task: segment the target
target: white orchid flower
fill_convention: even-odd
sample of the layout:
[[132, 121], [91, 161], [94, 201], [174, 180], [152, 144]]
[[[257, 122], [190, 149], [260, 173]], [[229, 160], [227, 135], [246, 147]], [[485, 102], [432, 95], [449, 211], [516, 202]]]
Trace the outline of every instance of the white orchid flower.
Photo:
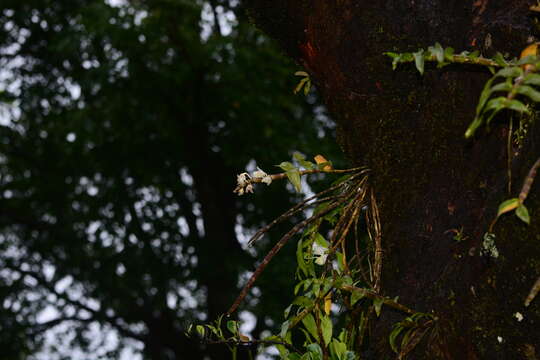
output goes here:
[[257, 168], [257, 172], [256, 170], [253, 174], [253, 178], [263, 178], [267, 176], [267, 173], [262, 170], [258, 167]]
[[237, 176], [237, 185], [242, 187], [246, 185], [246, 184], [251, 178], [249, 174], [245, 172], [238, 175]]
[[314, 242], [312, 248], [313, 253], [315, 258], [315, 263], [321, 266], [325, 264], [328, 256], [327, 251], [328, 249]]
[[267, 184], [265, 185], [270, 185], [272, 181], [272, 177], [269, 175], [267, 175], [262, 178], [261, 182]]

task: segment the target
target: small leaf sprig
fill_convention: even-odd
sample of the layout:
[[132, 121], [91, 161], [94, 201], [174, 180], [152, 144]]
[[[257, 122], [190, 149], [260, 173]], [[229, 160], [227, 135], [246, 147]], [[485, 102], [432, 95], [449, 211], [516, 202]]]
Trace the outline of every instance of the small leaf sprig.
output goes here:
[[[536, 73], [540, 67], [540, 60], [537, 55], [538, 43], [531, 44], [522, 51], [519, 59], [507, 60], [501, 53], [497, 53], [493, 58], [485, 58], [476, 51], [471, 53], [466, 51], [456, 55], [451, 47], [444, 48], [437, 43], [426, 50], [421, 49], [413, 53], [399, 53], [389, 52], [383, 53], [392, 58], [392, 64], [394, 71], [400, 63], [414, 62], [418, 71], [423, 75], [425, 62], [437, 62], [439, 68], [453, 63], [479, 65], [487, 67], [494, 75], [491, 79], [487, 81], [480, 96], [474, 119], [468, 127], [465, 133], [465, 138], [471, 138], [482, 124], [489, 126], [494, 117], [502, 110], [506, 109], [523, 113], [530, 114], [530, 110], [526, 104], [515, 98], [519, 96], [527, 98], [534, 102], [540, 102], [540, 92], [534, 88], [540, 85], [540, 75]], [[505, 95], [493, 97], [494, 94], [503, 92]], [[496, 71], [496, 67], [501, 69]]]
[[302, 188], [301, 181], [301, 176], [318, 173], [353, 173], [361, 168], [346, 169], [342, 170], [338, 169], [334, 169], [331, 162], [327, 160], [321, 155], [316, 155], [314, 159], [315, 163], [307, 160], [303, 154], [297, 152], [293, 154], [293, 158], [297, 165], [290, 162], [283, 162], [276, 166], [280, 168], [285, 172], [276, 174], [268, 174], [259, 168], [252, 174], [245, 172], [237, 175], [237, 184], [233, 192], [241, 196], [247, 193], [253, 193], [254, 189], [253, 184], [258, 183], [264, 183], [269, 185], [274, 181], [287, 178], [294, 187], [297, 192], [301, 192]]
[[441, 44], [437, 42], [434, 46], [430, 46], [427, 50], [420, 49], [416, 52], [399, 53], [393, 52], [386, 52], [383, 54], [392, 58], [392, 68], [396, 71], [398, 64], [414, 62], [416, 67], [420, 74], [424, 74], [424, 68], [425, 62], [437, 62], [437, 67], [441, 68], [453, 63], [462, 64], [480, 65], [490, 68], [493, 73], [495, 68], [505, 67], [512, 63], [512, 61], [507, 61], [501, 53], [497, 53], [493, 58], [485, 58], [477, 51], [472, 52], [464, 51], [458, 54], [453, 53], [455, 50], [451, 47], [443, 48]]
[[518, 197], [509, 199], [502, 202], [499, 206], [496, 218], [494, 220], [490, 226], [490, 232], [492, 232], [492, 229], [499, 217], [504, 214], [509, 212], [514, 211], [517, 217], [527, 224], [530, 224], [530, 217], [529, 212], [524, 203], [530, 191], [533, 182], [536, 176], [537, 171], [540, 166], [540, 158], [538, 158], [529, 171], [525, 179]]
[[[434, 325], [438, 319], [434, 315], [425, 313], [417, 312], [407, 317], [403, 320], [395, 324], [393, 329], [389, 336], [390, 345], [393, 351], [398, 355], [398, 359], [404, 359], [419, 343], [426, 334]], [[398, 346], [397, 342], [399, 337], [401, 337], [401, 345]]]
[[307, 72], [303, 71], [296, 71], [294, 75], [299, 76], [303, 77], [302, 78], [297, 85], [294, 90], [294, 94], [296, 94], [302, 90], [303, 87], [303, 89], [304, 95], [307, 96], [311, 88], [311, 80], [310, 76]]
[[[535, 103], [540, 102], [540, 93], [535, 87], [540, 85], [540, 75], [536, 73], [540, 66], [540, 61], [536, 54], [537, 44], [533, 44], [528, 47], [522, 52], [521, 59], [514, 64], [503, 68], [494, 74], [492, 78], [486, 82], [478, 103], [474, 120], [469, 126], [465, 133], [466, 138], [472, 137], [476, 131], [484, 122], [489, 126], [492, 120], [501, 110], [506, 109], [516, 111], [520, 113], [530, 114], [530, 110], [528, 106], [516, 98], [520, 96], [528, 98]], [[504, 95], [492, 97], [495, 93], [500, 93], [504, 93]]]

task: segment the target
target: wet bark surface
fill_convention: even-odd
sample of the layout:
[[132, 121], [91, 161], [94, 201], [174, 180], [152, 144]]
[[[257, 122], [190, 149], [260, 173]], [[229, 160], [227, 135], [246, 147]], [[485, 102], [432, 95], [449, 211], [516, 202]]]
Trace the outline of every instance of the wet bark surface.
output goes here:
[[[419, 75], [413, 66], [402, 65], [393, 72], [390, 60], [383, 55], [384, 51], [408, 52], [439, 43], [455, 48], [456, 52], [478, 50], [488, 57], [499, 51], [516, 57], [537, 32], [534, 15], [528, 8], [534, 1], [511, 0], [497, 1], [483, 0], [471, 1], [427, 0], [391, 1], [325, 0], [257, 0], [250, 2], [250, 13], [255, 24], [278, 41], [285, 51], [309, 72], [338, 126], [338, 141], [353, 165], [368, 165], [372, 170], [371, 181], [380, 204], [384, 249], [382, 292], [419, 311], [435, 313], [440, 318], [438, 339], [417, 348], [412, 358], [487, 359], [527, 359], [532, 347], [540, 354], [540, 305], [538, 299], [528, 308], [523, 308], [523, 302], [540, 271], [540, 181], [534, 184], [526, 204], [531, 213], [531, 225], [527, 226], [512, 215], [502, 217], [494, 228], [499, 255], [496, 259], [481, 255], [482, 240], [496, 214], [499, 203], [518, 194], [526, 174], [540, 153], [540, 129], [538, 121], [531, 126], [521, 147], [513, 149], [511, 194], [508, 190], [507, 142], [509, 113], [501, 115], [489, 132], [483, 129], [473, 139], [467, 140], [462, 136], [473, 118], [478, 97], [490, 74], [485, 69], [471, 66], [449, 66], [442, 69], [427, 65], [424, 76]], [[387, 310], [376, 325], [370, 351], [377, 359], [389, 354], [388, 335], [393, 323], [402, 318]], [[454, 230], [462, 231], [464, 241], [456, 242]], [[519, 323], [513, 315], [519, 311], [526, 318]]]

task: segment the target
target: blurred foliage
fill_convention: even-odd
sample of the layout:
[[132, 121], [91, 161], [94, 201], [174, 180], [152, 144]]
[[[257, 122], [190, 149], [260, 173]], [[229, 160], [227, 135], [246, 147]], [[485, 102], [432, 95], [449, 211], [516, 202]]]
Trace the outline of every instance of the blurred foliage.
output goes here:
[[[235, 175], [252, 162], [268, 171], [294, 150], [324, 154], [335, 160], [331, 124], [312, 92], [305, 101], [292, 95], [297, 68], [283, 57], [273, 43], [249, 25], [239, 1], [135, 0], [130, 2], [94, 0], [3, 0], [0, 9], [0, 234], [0, 346], [3, 359], [25, 359], [41, 351], [47, 359], [70, 358], [78, 351], [86, 358], [118, 358], [125, 347], [140, 349], [146, 359], [201, 358], [206, 354], [219, 359], [223, 353], [217, 348], [206, 349], [183, 335], [186, 325], [196, 320], [211, 320], [230, 306], [247, 271], [252, 271], [255, 253], [264, 253], [272, 238], [255, 251], [245, 251], [237, 238], [288, 208], [297, 196], [280, 185], [262, 189], [256, 196], [238, 198], [233, 194]], [[281, 266], [267, 270], [245, 308], [260, 316], [253, 332], [255, 336], [278, 319], [293, 283], [294, 256], [280, 256]]]

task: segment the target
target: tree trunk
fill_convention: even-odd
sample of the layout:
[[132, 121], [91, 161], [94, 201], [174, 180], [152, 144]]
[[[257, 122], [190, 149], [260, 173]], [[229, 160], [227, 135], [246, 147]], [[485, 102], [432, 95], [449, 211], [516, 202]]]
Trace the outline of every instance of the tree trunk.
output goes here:
[[[308, 71], [338, 125], [338, 140], [344, 152], [354, 165], [367, 165], [372, 169], [371, 182], [380, 205], [384, 252], [382, 292], [421, 312], [434, 312], [439, 318], [439, 337], [428, 346], [417, 347], [414, 358], [483, 359], [525, 358], [536, 347], [536, 353], [540, 353], [539, 337], [536, 323], [540, 322], [540, 303], [538, 299], [526, 309], [523, 302], [540, 271], [540, 186], [534, 183], [526, 203], [531, 213], [532, 224], [528, 227], [513, 215], [503, 216], [494, 227], [499, 258], [481, 256], [483, 238], [502, 201], [517, 196], [527, 172], [540, 153], [540, 128], [532, 125], [521, 148], [514, 148], [511, 170], [512, 188], [508, 193], [507, 138], [510, 115], [506, 112], [489, 131], [483, 130], [470, 140], [464, 139], [464, 132], [473, 118], [480, 91], [490, 75], [485, 69], [471, 66], [428, 67], [424, 76], [419, 75], [413, 66], [402, 65], [392, 72], [391, 61], [382, 54], [386, 51], [405, 52], [425, 48], [438, 42], [457, 51], [477, 50], [489, 57], [497, 51], [516, 57], [535, 33], [534, 14], [528, 10], [533, 1], [515, 0], [492, 1], [412, 0], [363, 1], [353, 0], [252, 0], [248, 4], [254, 23], [278, 41], [285, 51]], [[387, 310], [377, 322], [371, 347], [380, 359], [389, 353], [388, 336], [393, 324], [401, 318]], [[454, 240], [455, 230], [462, 230], [464, 241]], [[518, 311], [525, 316], [519, 323], [513, 315]]]

